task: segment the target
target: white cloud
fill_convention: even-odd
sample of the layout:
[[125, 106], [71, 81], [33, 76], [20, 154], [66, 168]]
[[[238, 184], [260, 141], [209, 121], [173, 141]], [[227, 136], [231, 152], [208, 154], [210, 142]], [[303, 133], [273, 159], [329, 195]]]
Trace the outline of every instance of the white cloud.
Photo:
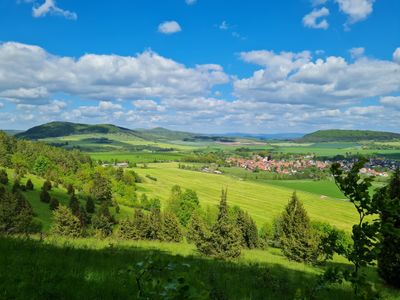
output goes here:
[[197, 3], [197, 0], [185, 0], [186, 4], [189, 5], [193, 5]]
[[137, 100], [132, 102], [132, 103], [138, 110], [145, 111], [157, 111], [161, 112], [165, 111], [165, 107], [162, 106], [157, 104], [158, 103], [153, 100], [148, 100], [142, 99], [144, 100]]
[[400, 47], [396, 49], [393, 54], [393, 60], [398, 63], [400, 64]]
[[17, 99], [17, 101], [31, 102], [46, 98], [55, 93], [63, 93], [90, 99], [102, 100], [153, 98], [166, 98], [170, 97], [187, 98], [209, 94], [215, 85], [227, 83], [230, 79], [223, 71], [221, 66], [213, 64], [198, 65], [190, 68], [150, 51], [146, 51], [135, 56], [101, 55], [87, 54], [79, 58], [55, 56], [48, 53], [43, 48], [18, 43], [9, 42], [0, 45], [0, 92], [0, 97]]
[[329, 15], [329, 10], [325, 7], [323, 7], [319, 9], [315, 9], [311, 12], [303, 17], [303, 25], [306, 27], [317, 29], [322, 29], [326, 30], [329, 26], [329, 24], [326, 19], [323, 19], [319, 21], [317, 20], [321, 18]]
[[327, 1], [328, 0], [311, 0], [312, 7], [313, 6], [317, 6], [325, 4]]
[[321, 106], [336, 106], [359, 102], [366, 98], [379, 96], [400, 91], [400, 65], [390, 61], [369, 59], [365, 58], [357, 60], [353, 63], [347, 62], [344, 58], [331, 56], [324, 59], [312, 60], [309, 52], [294, 53], [284, 52], [277, 54], [271, 51], [252, 51], [241, 53], [241, 58], [245, 61], [255, 63], [264, 67], [254, 72], [250, 78], [236, 79], [234, 83], [234, 94], [240, 99], [277, 103], [308, 103]]
[[348, 24], [353, 24], [357, 22], [361, 21], [367, 18], [373, 11], [373, 4], [376, 0], [335, 0], [335, 1], [339, 6], [340, 11], [344, 13], [348, 16]]
[[385, 105], [400, 108], [400, 96], [385, 96], [380, 98], [380, 103], [383, 105]]
[[357, 48], [353, 48], [349, 50], [350, 54], [353, 59], [357, 59], [363, 56], [365, 52], [365, 48], [361, 47], [355, 47]]
[[4, 106], [4, 104], [0, 102], [0, 108], [3, 108]]
[[64, 10], [56, 6], [56, 0], [45, 0], [45, 2], [39, 6], [34, 6], [32, 9], [32, 14], [34, 18], [42, 17], [46, 16], [48, 14], [58, 16], [62, 16], [66, 18], [66, 19], [75, 20], [77, 19], [77, 15], [75, 12], [71, 12], [67, 10]]
[[167, 21], [160, 24], [159, 23], [158, 30], [159, 32], [165, 34], [173, 34], [182, 31], [181, 26], [175, 21]]
[[119, 104], [114, 103], [110, 101], [100, 101], [98, 106], [99, 108], [99, 110], [106, 111], [118, 110], [122, 109], [122, 106]]
[[226, 21], [222, 21], [222, 22], [218, 27], [219, 29], [224, 30], [228, 30], [230, 26], [229, 25]]

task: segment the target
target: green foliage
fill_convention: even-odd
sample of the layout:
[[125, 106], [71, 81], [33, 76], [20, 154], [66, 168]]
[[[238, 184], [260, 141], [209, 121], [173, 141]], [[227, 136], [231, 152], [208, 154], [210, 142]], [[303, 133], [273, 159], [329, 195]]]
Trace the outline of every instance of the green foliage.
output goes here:
[[12, 188], [12, 192], [15, 193], [21, 190], [21, 186], [19, 177], [17, 177], [14, 182]]
[[148, 224], [147, 228], [146, 239], [153, 240], [162, 240], [163, 236], [162, 235], [162, 220], [160, 211], [158, 209], [154, 209], [150, 211], [148, 218]]
[[81, 224], [78, 218], [72, 213], [70, 209], [62, 205], [60, 205], [53, 213], [53, 224], [51, 230], [52, 233], [56, 235], [72, 237], [74, 238], [82, 236], [82, 229]]
[[240, 209], [238, 213], [236, 221], [236, 225], [240, 231], [242, 248], [243, 247], [248, 248], [248, 249], [252, 249], [258, 247], [258, 230], [256, 225], [254, 221], [247, 212], [244, 212], [244, 211]]
[[304, 137], [297, 140], [303, 142], [331, 142], [342, 141], [351, 142], [371, 140], [387, 140], [398, 139], [400, 138], [400, 134], [388, 132], [373, 131], [365, 130], [321, 130], [305, 135]]
[[51, 181], [47, 180], [43, 183], [42, 190], [45, 191], [51, 191], [52, 187], [52, 185]]
[[164, 241], [173, 242], [181, 242], [183, 237], [181, 226], [176, 216], [171, 212], [167, 211], [163, 213], [162, 220], [162, 238]]
[[70, 195], [74, 195], [75, 193], [75, 191], [73, 186], [70, 182], [67, 186], [67, 194]]
[[92, 197], [88, 196], [90, 197], [87, 197], [86, 204], [86, 211], [89, 213], [94, 213], [95, 211], [95, 204]]
[[68, 206], [69, 208], [75, 216], [78, 216], [80, 211], [80, 204], [78, 199], [76, 195], [74, 194], [71, 195], [70, 200]]
[[45, 203], [50, 203], [51, 197], [48, 191], [48, 190], [43, 189], [40, 193], [40, 200]]
[[192, 215], [196, 210], [200, 208], [200, 205], [198, 197], [195, 191], [188, 189], [182, 193], [180, 186], [173, 186], [172, 188], [170, 197], [168, 205], [168, 210], [172, 211], [177, 217], [182, 225], [186, 227], [190, 220]]
[[34, 190], [34, 186], [31, 179], [28, 179], [26, 183], [26, 188], [28, 191], [32, 191]]
[[53, 211], [59, 207], [59, 201], [55, 198], [51, 198], [49, 205], [50, 209]]
[[260, 228], [258, 236], [259, 236], [258, 243], [259, 248], [264, 249], [266, 249], [271, 243], [273, 239], [274, 234], [272, 225], [268, 223], [264, 223], [264, 225]]
[[107, 202], [104, 202], [99, 209], [92, 219], [92, 225], [95, 230], [96, 235], [102, 238], [106, 237], [112, 234], [113, 228], [114, 223], [115, 225], [115, 220], [113, 216], [111, 214], [109, 210]]
[[0, 184], [7, 185], [9, 180], [8, 178], [8, 174], [7, 174], [6, 170], [2, 169], [0, 169]]
[[378, 259], [378, 270], [381, 277], [389, 284], [398, 288], [400, 288], [400, 225], [400, 170], [396, 170], [387, 186], [380, 189], [379, 192], [375, 194], [374, 201], [376, 201], [378, 208], [381, 222], [379, 238], [380, 241]]
[[316, 237], [312, 229], [311, 223], [306, 211], [297, 196], [295, 192], [294, 192], [282, 215], [282, 219], [281, 228], [282, 232], [281, 241], [283, 254], [289, 259], [295, 261], [309, 263], [315, 263], [318, 256], [318, 245]]
[[35, 232], [40, 230], [40, 224], [36, 223], [33, 219], [33, 211], [30, 205], [20, 192], [11, 193], [4, 189], [5, 188], [0, 187], [0, 234], [26, 233], [30, 233]]
[[139, 239], [140, 235], [135, 226], [135, 224], [132, 220], [128, 219], [123, 219], [125, 220], [120, 221], [119, 226], [117, 233], [117, 236], [122, 239], [131, 240], [135, 240]]
[[34, 173], [40, 176], [44, 176], [48, 171], [51, 166], [51, 162], [50, 161], [47, 157], [43, 156], [39, 156], [35, 161], [33, 167], [33, 169]]
[[94, 175], [92, 188], [91, 189], [91, 196], [98, 201], [102, 203], [111, 203], [112, 199], [112, 190], [111, 181], [106, 177], [97, 172]]
[[144, 213], [142, 209], [138, 208], [140, 209], [135, 209], [134, 214], [134, 221], [133, 219], [134, 226], [139, 235], [139, 238], [142, 239], [146, 239], [149, 226], [149, 221], [147, 217]]

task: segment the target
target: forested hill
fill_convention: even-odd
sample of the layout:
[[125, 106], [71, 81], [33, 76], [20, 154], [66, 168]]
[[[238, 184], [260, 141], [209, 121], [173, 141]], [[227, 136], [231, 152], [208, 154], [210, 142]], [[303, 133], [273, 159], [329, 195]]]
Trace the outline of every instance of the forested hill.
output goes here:
[[68, 122], [51, 122], [31, 128], [24, 132], [17, 134], [16, 137], [21, 138], [34, 140], [55, 137], [59, 137], [71, 135], [84, 134], [93, 134], [97, 133], [104, 134], [118, 134], [131, 135], [141, 137], [141, 135], [139, 132], [125, 128], [109, 124], [105, 124], [93, 125], [74, 123]]
[[380, 141], [387, 140], [400, 139], [400, 134], [396, 133], [388, 132], [375, 131], [363, 130], [320, 130], [313, 133], [308, 134], [301, 138], [295, 141], [302, 142], [354, 142], [371, 140], [375, 140]]

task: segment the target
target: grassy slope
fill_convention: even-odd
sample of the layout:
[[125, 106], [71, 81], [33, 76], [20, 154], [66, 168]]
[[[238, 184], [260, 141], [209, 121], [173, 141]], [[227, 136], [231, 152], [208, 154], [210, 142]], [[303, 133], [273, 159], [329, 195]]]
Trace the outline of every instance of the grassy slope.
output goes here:
[[[259, 225], [265, 222], [271, 222], [275, 216], [281, 213], [292, 193], [294, 189], [274, 186], [269, 184], [246, 181], [242, 181], [228, 176], [210, 174], [178, 169], [176, 163], [167, 163], [163, 164], [151, 164], [148, 169], [134, 169], [143, 176], [148, 174], [157, 178], [157, 181], [148, 180], [143, 184], [138, 184], [149, 196], [156, 196], [165, 201], [168, 198], [172, 185], [177, 184], [184, 188], [190, 188], [196, 191], [199, 195], [200, 201], [203, 205], [215, 205], [218, 203], [220, 194], [222, 188], [228, 188], [228, 200], [231, 205], [237, 205], [246, 210], [251, 214]], [[351, 204], [342, 200], [336, 200], [331, 198], [321, 199], [318, 195], [299, 191], [298, 194], [300, 198], [304, 203], [310, 217], [314, 220], [326, 221], [340, 228], [349, 230], [356, 220], [356, 212]]]
[[[245, 250], [241, 258], [231, 262], [224, 262], [198, 257], [192, 245], [151, 242], [123, 242], [115, 240], [104, 240], [86, 239], [70, 240], [50, 238], [40, 242], [1, 238], [0, 246], [0, 269], [0, 298], [27, 299], [136, 299], [137, 288], [134, 273], [125, 272], [128, 268], [148, 259], [149, 249], [155, 249], [150, 253], [162, 261], [175, 264], [186, 263], [191, 267], [185, 276], [189, 283], [204, 282], [207, 289], [226, 299], [293, 299], [300, 296], [298, 291], [308, 292], [323, 269], [287, 261], [278, 249], [258, 250]], [[331, 286], [331, 290], [319, 292], [317, 299], [353, 299], [354, 297], [349, 286]], [[398, 299], [399, 294], [392, 290], [384, 289], [385, 299]], [[378, 281], [375, 270], [371, 268], [368, 272], [371, 279]], [[332, 264], [346, 264], [344, 260], [336, 258]]]

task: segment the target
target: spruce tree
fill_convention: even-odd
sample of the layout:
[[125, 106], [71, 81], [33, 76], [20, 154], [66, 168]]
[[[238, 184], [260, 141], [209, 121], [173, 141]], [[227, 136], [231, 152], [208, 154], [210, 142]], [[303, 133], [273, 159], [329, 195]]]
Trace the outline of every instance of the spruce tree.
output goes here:
[[147, 216], [144, 214], [143, 210], [139, 208], [140, 209], [135, 209], [134, 214], [134, 221], [133, 219], [134, 226], [136, 229], [138, 233], [139, 238], [142, 239], [146, 239], [148, 234], [149, 225], [149, 221]]
[[68, 184], [67, 187], [67, 194], [71, 196], [75, 194], [75, 192], [74, 188], [72, 184]]
[[51, 199], [51, 197], [48, 191], [49, 190], [45, 190], [43, 189], [40, 194], [40, 200], [45, 203], [49, 203]]
[[92, 197], [89, 196], [87, 199], [86, 204], [86, 211], [89, 213], [94, 213], [95, 211], [95, 204]]
[[21, 188], [20, 179], [17, 177], [14, 182], [13, 186], [12, 187], [12, 192], [15, 193], [21, 190]]
[[195, 244], [198, 251], [205, 255], [211, 255], [211, 249], [209, 243], [211, 236], [211, 232], [203, 218], [197, 213], [194, 213], [189, 224], [187, 234], [186, 236], [188, 241]]
[[50, 181], [48, 180], [46, 180], [43, 185], [42, 188], [43, 191], [50, 191], [52, 189], [52, 185]]
[[241, 241], [242, 247], [248, 248], [251, 249], [256, 248], [258, 245], [258, 230], [256, 225], [254, 221], [249, 215], [248, 213], [240, 209], [238, 212], [236, 222], [238, 228], [241, 234]]
[[51, 198], [49, 205], [50, 209], [53, 210], [57, 209], [59, 206], [59, 201], [55, 198]]
[[7, 172], [3, 169], [0, 169], [0, 184], [7, 185], [9, 181], [8, 178]]
[[378, 259], [378, 270], [381, 277], [389, 284], [400, 289], [400, 208], [400, 171], [398, 168], [393, 175], [388, 185], [375, 194], [375, 200], [378, 205], [378, 212], [379, 210], [381, 224], [380, 229], [380, 239]]
[[93, 227], [96, 231], [96, 235], [100, 236], [101, 237], [106, 237], [112, 234], [113, 228], [114, 223], [115, 225], [115, 220], [114, 218], [110, 213], [107, 202], [104, 202], [100, 208], [97, 212], [92, 218], [92, 225]]
[[52, 234], [71, 237], [80, 237], [82, 234], [82, 229], [81, 224], [78, 218], [74, 215], [72, 213], [70, 209], [62, 205], [60, 205], [53, 213], [53, 224], [51, 230]]
[[31, 180], [32, 179], [28, 179], [26, 183], [26, 190], [31, 191], [34, 189], [34, 186]]
[[179, 221], [173, 212], [171, 212], [165, 211], [162, 217], [162, 237], [164, 241], [173, 242], [178, 242], [182, 241], [183, 236]]
[[129, 240], [136, 240], [140, 238], [140, 236], [137, 230], [133, 221], [129, 219], [127, 219], [120, 221], [120, 222], [117, 234], [119, 238]]
[[76, 195], [74, 194], [72, 194], [70, 198], [70, 200], [68, 206], [71, 209], [72, 213], [76, 216], [78, 216], [80, 212], [80, 206], [79, 201]]
[[152, 209], [149, 214], [148, 219], [148, 224], [147, 239], [152, 240], [162, 240], [162, 220], [160, 210], [156, 209]]
[[281, 239], [283, 254], [289, 259], [294, 261], [310, 263], [314, 263], [318, 256], [318, 244], [312, 229], [311, 223], [306, 211], [297, 196], [295, 192], [294, 192], [282, 215], [282, 234]]

